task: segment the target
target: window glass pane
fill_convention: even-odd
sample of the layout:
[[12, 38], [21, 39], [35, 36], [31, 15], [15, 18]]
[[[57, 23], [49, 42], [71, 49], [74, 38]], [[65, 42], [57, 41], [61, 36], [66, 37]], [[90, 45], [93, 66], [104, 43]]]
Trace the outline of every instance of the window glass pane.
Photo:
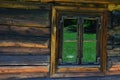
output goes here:
[[96, 56], [97, 52], [96, 54], [97, 50], [96, 52], [97, 41], [96, 38], [97, 40], [96, 35], [98, 34], [96, 34], [97, 20], [85, 19], [84, 18], [83, 29], [83, 52], [82, 63], [95, 63], [96, 61]]
[[77, 19], [73, 19], [75, 18], [71, 19], [64, 19], [63, 32], [63, 37], [62, 52], [62, 62], [65, 63], [77, 63], [77, 26], [78, 28], [77, 23]]

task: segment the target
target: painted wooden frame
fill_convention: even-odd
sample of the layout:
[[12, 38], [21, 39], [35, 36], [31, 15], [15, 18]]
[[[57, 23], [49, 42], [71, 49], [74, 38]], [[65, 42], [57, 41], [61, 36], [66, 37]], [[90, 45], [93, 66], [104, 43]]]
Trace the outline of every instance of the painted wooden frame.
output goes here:
[[[52, 18], [51, 22], [52, 20], [51, 29], [52, 27], [51, 31], [52, 29], [51, 34], [51, 64], [50, 73], [51, 77], [72, 77], [87, 76], [104, 75], [105, 72], [106, 74], [106, 62], [107, 64], [106, 59], [107, 59], [106, 50], [106, 44], [107, 40], [106, 42], [107, 38], [106, 40], [107, 36], [107, 9], [103, 8], [83, 8], [77, 7], [61, 6], [53, 6], [52, 11]], [[101, 33], [100, 38], [101, 36], [101, 43], [100, 41], [101, 47], [100, 45], [100, 50], [102, 54], [100, 55], [101, 57], [101, 66], [100, 70], [97, 68], [91, 68], [93, 69], [88, 68], [74, 67], [76, 68], [72, 67], [72, 68], [70, 67], [66, 68], [68, 67], [62, 68], [57, 68], [57, 58], [58, 52], [57, 54], [58, 46], [57, 48], [58, 44], [58, 40], [59, 38], [57, 36], [57, 16], [59, 11], [63, 12], [64, 11], [69, 11], [83, 13], [90, 13], [88, 12], [92, 13], [93, 12], [100, 15], [101, 17], [101, 24], [102, 22], [101, 27]], [[74, 73], [71, 72], [78, 72], [74, 74]], [[85, 75], [86, 74], [88, 75]]]

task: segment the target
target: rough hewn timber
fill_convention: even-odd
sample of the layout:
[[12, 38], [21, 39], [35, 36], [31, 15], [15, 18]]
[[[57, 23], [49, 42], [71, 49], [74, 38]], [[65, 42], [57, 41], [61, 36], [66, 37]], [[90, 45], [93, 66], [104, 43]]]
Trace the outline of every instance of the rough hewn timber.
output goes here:
[[48, 66], [2, 66], [4, 67], [0, 67], [0, 74], [4, 74], [13, 73], [11, 74], [16, 73], [34, 73], [37, 72], [35, 73], [42, 72], [44, 73], [49, 71], [49, 70]]
[[35, 65], [48, 65], [50, 60], [49, 59], [49, 55], [0, 55], [0, 64], [1, 66], [6, 65], [30, 65], [28, 66]]
[[0, 25], [0, 33], [1, 35], [4, 34], [2, 35], [7, 34], [5, 35], [9, 34], [7, 35], [12, 34], [18, 35], [29, 36], [42, 36], [49, 37], [50, 33], [50, 28], [42, 28], [30, 27], [26, 27], [14, 26], [10, 26], [6, 25], [8, 26], [4, 25]]
[[0, 8], [0, 24], [5, 24], [13, 26], [23, 26], [27, 27], [25, 26], [32, 27], [50, 27], [50, 17], [49, 19], [50, 15], [49, 17], [50, 13], [49, 15], [49, 10], [43, 9], [36, 9], [32, 10], [26, 9], [6, 9], [2, 8], [1, 10]]
[[32, 54], [34, 55], [39, 54], [50, 54], [50, 49], [48, 48], [32, 48], [18, 47], [0, 47], [0, 53], [1, 55], [4, 54], [8, 55], [6, 54], [13, 55], [17, 55], [17, 54], [21, 55]]

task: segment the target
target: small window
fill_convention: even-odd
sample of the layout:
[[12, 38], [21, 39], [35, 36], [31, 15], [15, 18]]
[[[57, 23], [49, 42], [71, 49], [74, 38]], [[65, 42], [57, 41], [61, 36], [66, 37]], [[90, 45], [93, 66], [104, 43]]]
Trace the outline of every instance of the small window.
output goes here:
[[[106, 28], [106, 21], [105, 23], [106, 17], [104, 11], [105, 10], [101, 11], [100, 12], [92, 9], [90, 9], [91, 13], [90, 13], [85, 9], [81, 11], [80, 8], [77, 12], [76, 7], [68, 7], [54, 6], [52, 12], [52, 26], [51, 45], [51, 73], [50, 71], [51, 76], [66, 77], [72, 77], [88, 76], [93, 76], [98, 75], [96, 76], [103, 74], [106, 70], [106, 53], [105, 49], [106, 45], [106, 37], [107, 33]], [[74, 10], [75, 8], [75, 12]]]
[[99, 17], [91, 18], [87, 17], [87, 18], [80, 17], [80, 16], [77, 17], [73, 16], [75, 17], [70, 17], [62, 16], [62, 20], [60, 20], [60, 26], [61, 24], [59, 31], [58, 35], [59, 34], [60, 34], [59, 47], [58, 54], [59, 52], [59, 64], [62, 65], [72, 65], [70, 64], [75, 65], [99, 65], [100, 61], [100, 58], [99, 53], [97, 49], [99, 49], [98, 36], [99, 38], [98, 34], [99, 30], [98, 31], [100, 21]]

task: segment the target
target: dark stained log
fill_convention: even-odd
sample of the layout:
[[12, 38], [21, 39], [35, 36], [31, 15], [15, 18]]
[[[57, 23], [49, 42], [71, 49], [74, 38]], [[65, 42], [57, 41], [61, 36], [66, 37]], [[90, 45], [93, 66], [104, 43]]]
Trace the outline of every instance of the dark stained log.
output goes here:
[[1, 33], [5, 34], [9, 33], [10, 28], [8, 27], [10, 26], [0, 25], [0, 34], [3, 34]]
[[108, 56], [120, 56], [120, 50], [116, 51], [112, 50], [107, 50]]
[[0, 0], [1, 3], [0, 8], [11, 8], [24, 9], [44, 9], [42, 8], [50, 10], [50, 6], [48, 3], [47, 5], [43, 3], [42, 4], [40, 0], [21, 0], [23, 1], [19, 0]]
[[107, 45], [106, 49], [107, 47], [107, 50], [112, 50], [113, 49], [113, 45]]
[[3, 65], [48, 65], [50, 60], [49, 59], [49, 55], [0, 55], [0, 63], [1, 67]]
[[111, 0], [75, 0], [77, 1], [71, 0], [41, 0], [41, 2], [47, 3], [52, 2], [56, 2], [60, 3], [63, 2], [68, 3], [66, 2], [71, 3], [71, 2], [74, 3], [80, 3], [78, 2], [85, 3], [99, 3], [104, 4], [115, 3], [119, 3], [120, 1], [118, 0], [113, 0], [115, 1]]
[[22, 54], [20, 55], [27, 54], [35, 54], [33, 55], [40, 54], [50, 54], [50, 49], [46, 48], [32, 48], [18, 47], [0, 47], [0, 54], [9, 54], [13, 55], [20, 54], [18, 55]]
[[115, 26], [114, 28], [108, 31], [108, 34], [115, 37], [115, 38], [119, 38], [120, 30], [120, 26]]
[[2, 35], [3, 34], [7, 34], [5, 35], [10, 34], [20, 35], [27, 36], [42, 36], [49, 37], [50, 35], [50, 28], [42, 28], [30, 27], [26, 27], [12, 26], [4, 25], [0, 25], [0, 34]]
[[0, 9], [0, 24], [4, 24], [18, 26], [23, 26], [34, 27], [32, 26], [39, 27], [50, 27], [50, 19], [49, 16], [50, 18], [49, 11], [50, 10], [42, 9], [37, 9], [33, 10], [25, 9]]

